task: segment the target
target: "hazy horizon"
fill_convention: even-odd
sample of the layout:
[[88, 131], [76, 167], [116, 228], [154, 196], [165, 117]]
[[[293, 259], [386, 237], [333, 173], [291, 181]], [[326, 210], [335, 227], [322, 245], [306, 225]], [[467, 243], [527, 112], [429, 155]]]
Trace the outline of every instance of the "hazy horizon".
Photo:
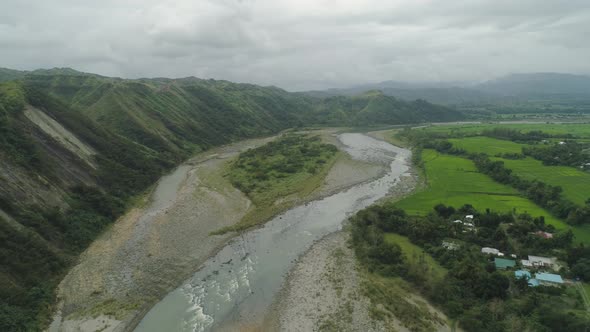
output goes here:
[[67, 67], [100, 75], [127, 78], [158, 77], [199, 77], [275, 86], [294, 91], [348, 87], [385, 81], [418, 82], [443, 82], [484, 81], [513, 73], [550, 72], [586, 75], [590, 74], [590, 48], [583, 33], [590, 28], [590, 3], [586, 1], [533, 1], [452, 0], [443, 2], [427, 1], [391, 1], [386, 4], [376, 1], [259, 1], [252, 0], [150, 1], [126, 0], [84, 4], [70, 0], [37, 3], [8, 0], [0, 4], [0, 53], [3, 60], [0, 66], [21, 70], [32, 70], [40, 68]]

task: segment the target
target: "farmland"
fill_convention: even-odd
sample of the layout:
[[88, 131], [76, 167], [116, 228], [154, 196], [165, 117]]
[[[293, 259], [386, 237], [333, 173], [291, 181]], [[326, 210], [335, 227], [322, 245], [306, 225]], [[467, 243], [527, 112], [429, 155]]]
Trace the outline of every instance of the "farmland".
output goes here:
[[[424, 215], [430, 212], [434, 206], [440, 203], [459, 207], [465, 204], [470, 204], [482, 211], [488, 208], [495, 211], [515, 211], [520, 214], [526, 212], [534, 216], [544, 216], [547, 223], [552, 225], [559, 229], [570, 227], [565, 222], [554, 217], [548, 212], [527, 199], [521, 196], [517, 190], [509, 186], [498, 183], [487, 176], [478, 172], [472, 161], [461, 157], [443, 154], [427, 149], [422, 152], [426, 179], [428, 184], [426, 189], [400, 201], [396, 205], [412, 215]], [[590, 226], [572, 228], [578, 242], [590, 242]]]
[[537, 123], [533, 124], [513, 123], [506, 123], [502, 124], [494, 123], [487, 123], [483, 124], [467, 124], [447, 125], [435, 126], [419, 129], [436, 132], [466, 135], [474, 135], [482, 133], [484, 130], [488, 130], [499, 127], [512, 129], [526, 132], [533, 131], [542, 131], [548, 134], [555, 135], [557, 136], [570, 134], [579, 138], [590, 138], [590, 124], [579, 123], [565, 124], [553, 124]]
[[563, 190], [563, 194], [566, 198], [579, 205], [583, 205], [590, 196], [590, 173], [572, 167], [562, 166], [544, 166], [542, 162], [531, 158], [527, 158], [518, 160], [512, 160], [497, 158], [492, 158], [495, 160], [500, 160], [504, 162], [507, 168], [511, 169], [513, 173], [527, 180], [539, 180], [554, 186], [560, 186]]
[[471, 137], [461, 138], [448, 140], [456, 147], [471, 153], [484, 153], [493, 156], [501, 154], [512, 153], [520, 154], [522, 151], [522, 147], [527, 145], [517, 143], [510, 141], [481, 136], [475, 136]]

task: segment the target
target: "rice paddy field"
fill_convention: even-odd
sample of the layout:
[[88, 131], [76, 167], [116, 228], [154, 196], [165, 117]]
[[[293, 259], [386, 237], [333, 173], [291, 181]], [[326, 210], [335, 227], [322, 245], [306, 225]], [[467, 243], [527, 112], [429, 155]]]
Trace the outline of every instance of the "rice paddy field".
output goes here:
[[504, 162], [507, 168], [511, 169], [513, 173], [527, 180], [538, 180], [554, 186], [561, 186], [563, 189], [563, 194], [566, 198], [579, 205], [583, 205], [590, 196], [590, 173], [572, 167], [560, 166], [545, 166], [542, 162], [532, 158], [514, 160], [510, 159], [494, 158], [494, 156], [504, 153], [521, 153], [522, 147], [527, 145], [503, 140], [480, 136], [471, 137], [456, 139], [449, 139], [455, 147], [462, 148], [468, 152], [477, 153], [484, 153], [490, 156], [494, 160], [500, 160]]
[[550, 124], [544, 123], [490, 123], [460, 124], [439, 125], [417, 129], [420, 130], [426, 130], [435, 132], [439, 132], [463, 134], [475, 134], [498, 127], [507, 128], [524, 131], [525, 132], [538, 130], [554, 135], [563, 135], [570, 134], [582, 139], [585, 138], [590, 138], [590, 123], [571, 123], [558, 124], [554, 123]]
[[[522, 197], [516, 189], [496, 182], [488, 176], [478, 172], [471, 160], [456, 156], [441, 154], [433, 150], [425, 149], [422, 156], [427, 184], [427, 188], [396, 203], [401, 208], [411, 215], [426, 215], [439, 203], [459, 207], [465, 204], [470, 204], [482, 212], [487, 208], [500, 212], [514, 211], [518, 213], [528, 213], [534, 216], [544, 216], [547, 223], [553, 225], [558, 229], [565, 229], [569, 227], [564, 221], [553, 217], [550, 213], [526, 198]], [[590, 243], [590, 224], [585, 226], [572, 228], [578, 242]]]
[[454, 147], [460, 148], [472, 153], [484, 153], [490, 156], [507, 153], [515, 153], [519, 154], [522, 153], [522, 147], [528, 145], [524, 144], [521, 144], [510, 141], [497, 139], [483, 136], [473, 136], [475, 137], [470, 137], [447, 140], [452, 143]]
[[528, 158], [517, 160], [510, 160], [498, 158], [491, 158], [495, 160], [502, 160], [507, 168], [513, 170], [513, 173], [525, 179], [531, 180], [536, 179], [554, 186], [562, 186], [564, 197], [579, 205], [583, 205], [590, 196], [590, 173], [572, 167], [560, 166], [544, 166], [541, 161], [532, 158]]

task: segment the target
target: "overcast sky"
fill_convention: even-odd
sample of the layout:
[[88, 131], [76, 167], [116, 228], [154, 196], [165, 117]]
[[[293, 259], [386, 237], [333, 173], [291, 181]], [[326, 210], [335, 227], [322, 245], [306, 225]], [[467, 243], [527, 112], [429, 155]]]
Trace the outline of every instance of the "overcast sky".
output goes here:
[[514, 72], [562, 72], [590, 74], [590, 0], [372, 0], [368, 1], [280, 0], [104, 0], [96, 1], [74, 0], [0, 0], [0, 67], [29, 70], [38, 68], [65, 67], [106, 75], [132, 78], [161, 76], [170, 77], [194, 76], [278, 86], [291, 90], [337, 87], [387, 80], [428, 81], [483, 80]]

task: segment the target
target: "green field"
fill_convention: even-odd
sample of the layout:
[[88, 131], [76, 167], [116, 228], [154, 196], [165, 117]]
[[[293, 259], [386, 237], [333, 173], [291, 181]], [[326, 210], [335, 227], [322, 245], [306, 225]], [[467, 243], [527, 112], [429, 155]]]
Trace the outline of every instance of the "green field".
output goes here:
[[543, 123], [533, 124], [516, 124], [512, 123], [508, 124], [491, 123], [487, 124], [463, 124], [449, 125], [433, 126], [417, 130], [426, 130], [436, 132], [441, 132], [463, 134], [474, 134], [481, 133], [482, 131], [500, 127], [505, 128], [510, 128], [516, 130], [528, 131], [539, 130], [552, 135], [560, 135], [571, 134], [581, 138], [590, 138], [590, 124], [579, 123], [571, 124], [547, 124]]
[[503, 140], [481, 136], [477, 136], [473, 137], [469, 137], [457, 139], [448, 139], [452, 143], [454, 147], [463, 149], [471, 153], [484, 153], [490, 156], [507, 153], [514, 153], [518, 154], [522, 153], [522, 147], [528, 145], [511, 142], [513, 141]]
[[517, 160], [512, 160], [497, 158], [491, 158], [495, 160], [502, 160], [507, 168], [513, 170], [513, 173], [525, 179], [531, 180], [536, 179], [554, 186], [559, 186], [563, 188], [563, 193], [564, 197], [579, 205], [584, 205], [586, 200], [590, 197], [590, 173], [572, 167], [562, 166], [544, 166], [541, 161], [532, 158], [528, 158]]
[[[467, 204], [471, 204], [478, 210], [483, 211], [487, 208], [496, 211], [510, 211], [514, 210], [518, 213], [526, 212], [534, 216], [544, 216], [547, 223], [554, 225], [558, 229], [563, 229], [569, 227], [565, 222], [554, 217], [548, 212], [527, 199], [520, 196], [516, 189], [496, 182], [487, 176], [478, 172], [471, 160], [455, 156], [441, 154], [433, 150], [425, 149], [423, 153], [423, 160], [428, 184], [428, 188], [400, 201], [396, 205], [405, 210], [410, 215], [424, 215], [432, 211], [433, 207], [440, 203], [457, 207]], [[573, 228], [577, 241], [590, 243], [590, 225]]]
[[447, 273], [446, 269], [441, 266], [427, 253], [423, 249], [416, 245], [410, 242], [410, 241], [407, 237], [394, 233], [385, 233], [385, 241], [389, 243], [394, 243], [399, 245], [404, 253], [406, 257], [411, 264], [418, 264], [421, 256], [421, 254], [426, 264], [430, 269], [432, 279], [439, 279], [443, 277]]

